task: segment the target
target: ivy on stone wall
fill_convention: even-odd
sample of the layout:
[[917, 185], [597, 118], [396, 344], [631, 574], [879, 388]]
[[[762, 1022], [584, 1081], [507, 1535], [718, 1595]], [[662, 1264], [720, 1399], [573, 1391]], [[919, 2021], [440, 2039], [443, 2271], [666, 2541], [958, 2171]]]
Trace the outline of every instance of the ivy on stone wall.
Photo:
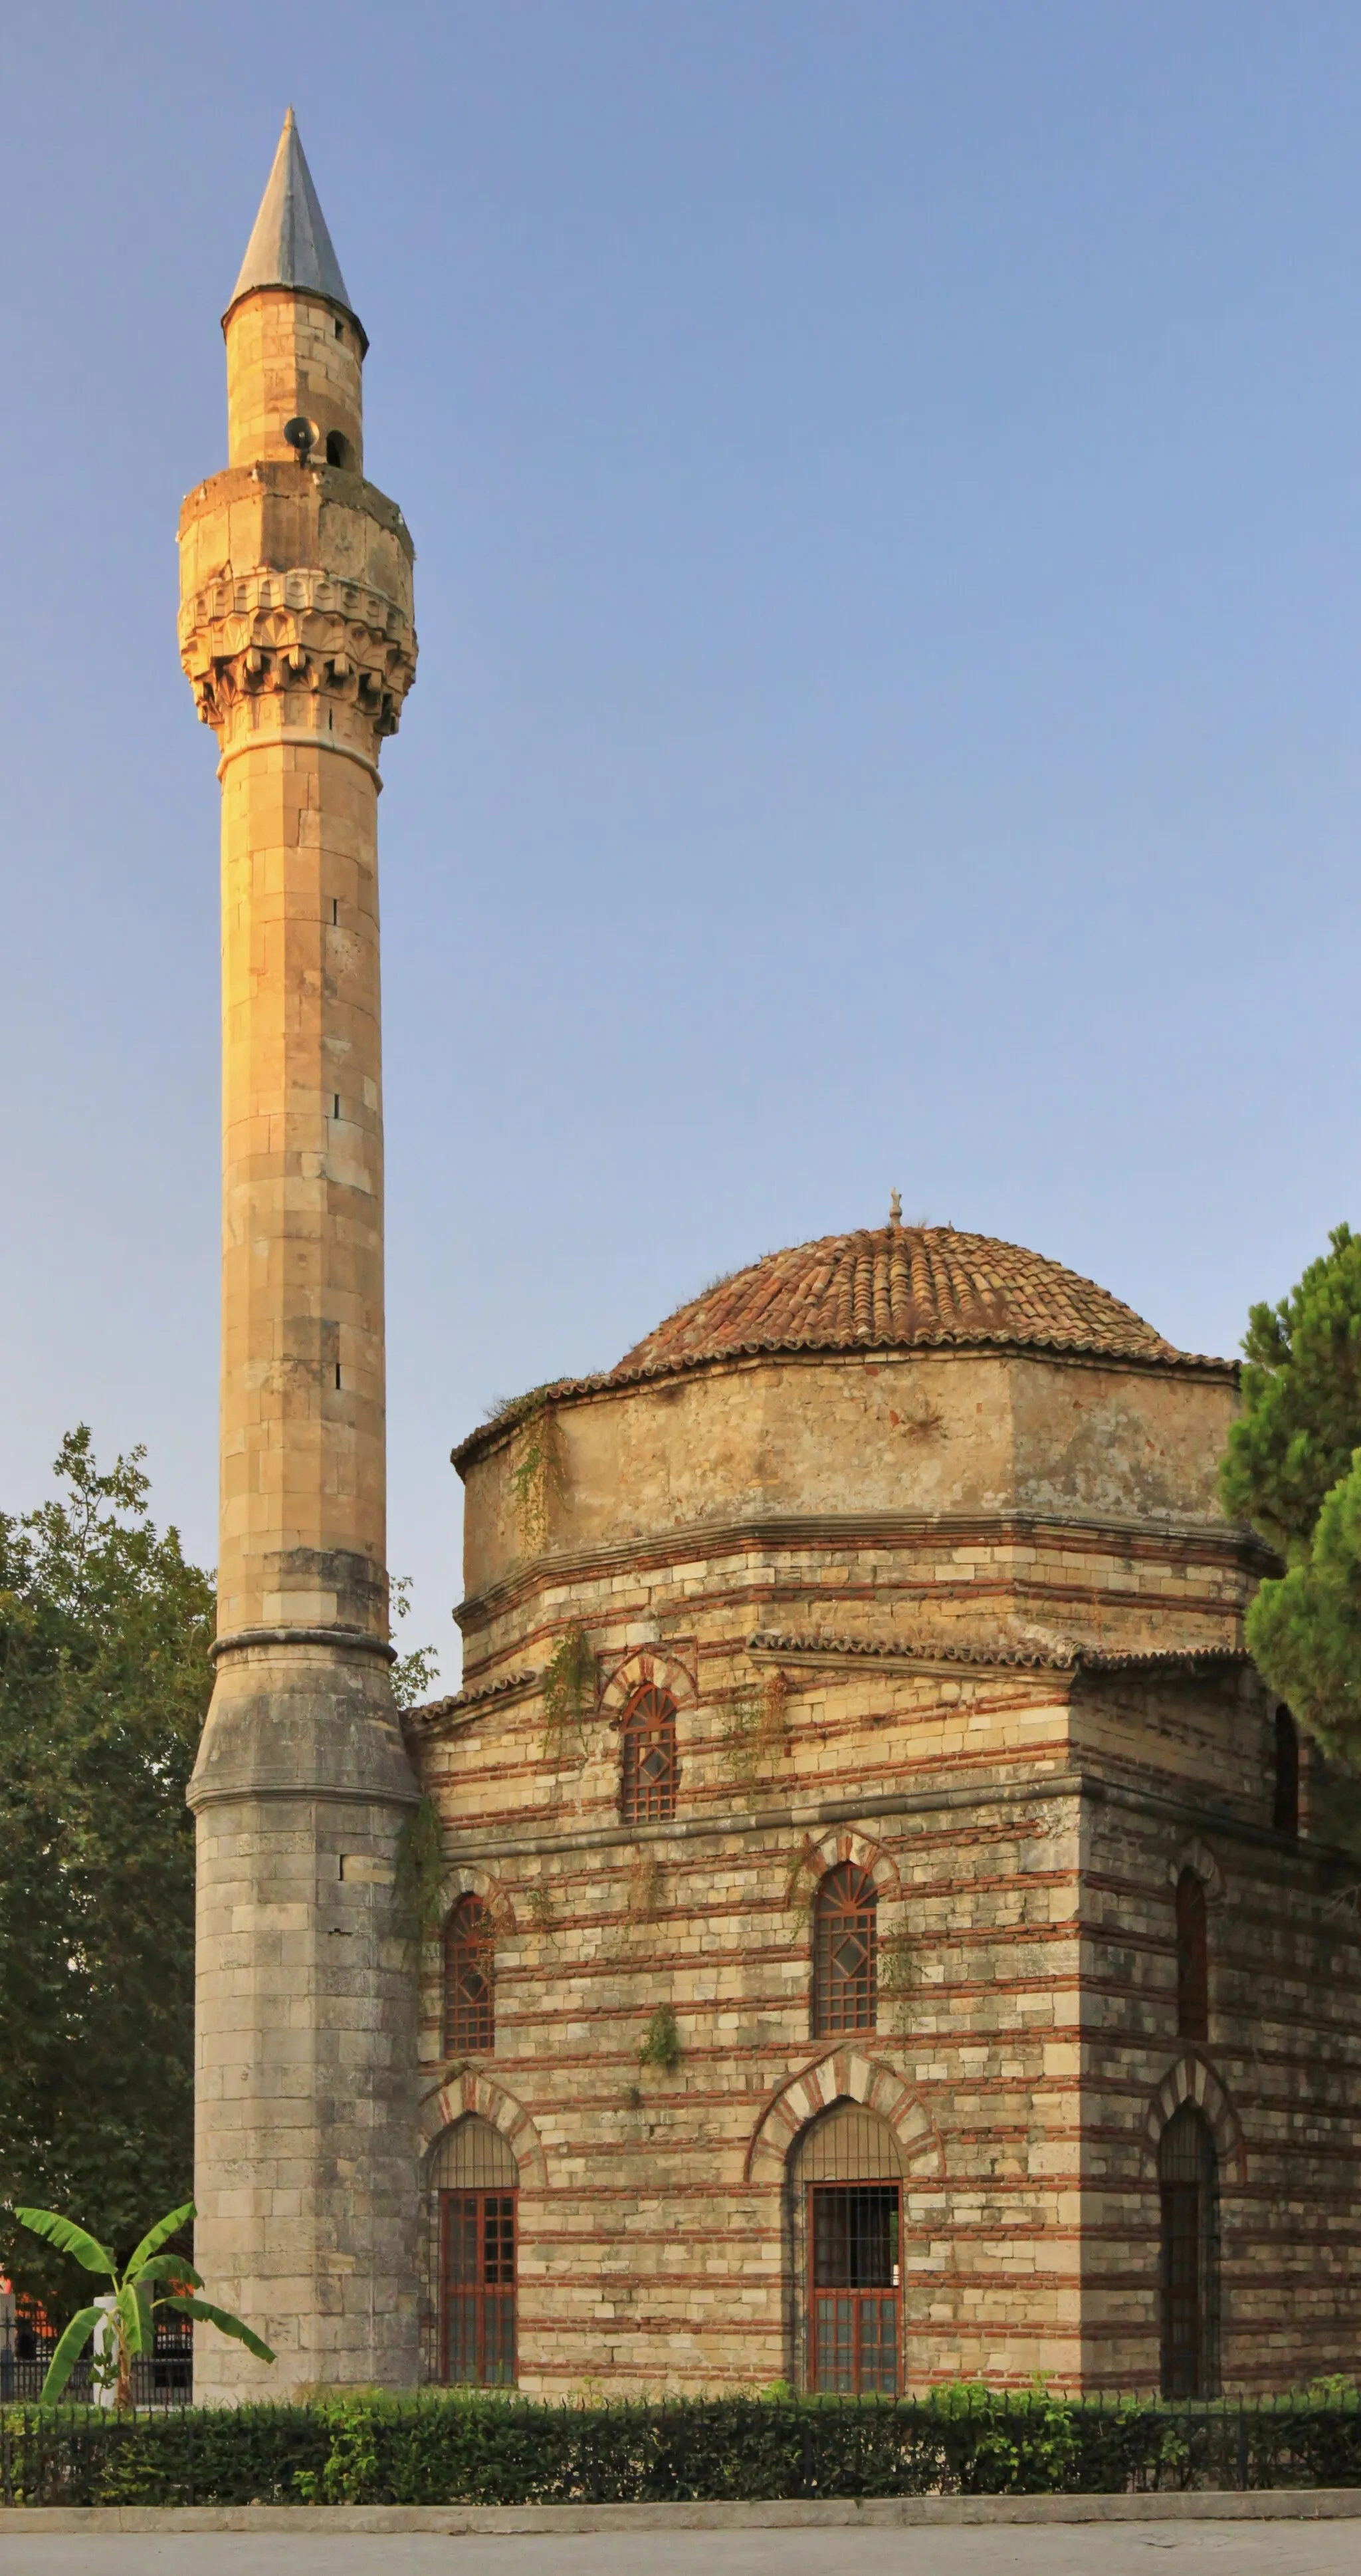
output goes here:
[[575, 1623], [566, 1630], [544, 1668], [541, 1687], [544, 1726], [543, 1757], [558, 1772], [572, 1753], [578, 1761], [585, 1759], [585, 1720], [595, 1707], [596, 1660], [583, 1627]]
[[720, 1755], [734, 1780], [745, 1789], [753, 1788], [761, 1772], [788, 1750], [790, 1682], [784, 1671], [777, 1669], [710, 1694], [710, 1703], [722, 1720], [719, 1742]]

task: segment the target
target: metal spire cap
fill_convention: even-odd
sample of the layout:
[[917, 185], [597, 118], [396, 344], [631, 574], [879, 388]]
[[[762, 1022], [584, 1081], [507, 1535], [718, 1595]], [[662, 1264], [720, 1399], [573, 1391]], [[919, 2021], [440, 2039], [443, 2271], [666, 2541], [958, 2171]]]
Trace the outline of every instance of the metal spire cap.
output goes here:
[[227, 312], [248, 293], [261, 288], [280, 286], [318, 294], [342, 308], [357, 321], [321, 209], [299, 135], [292, 106], [287, 110], [275, 157]]

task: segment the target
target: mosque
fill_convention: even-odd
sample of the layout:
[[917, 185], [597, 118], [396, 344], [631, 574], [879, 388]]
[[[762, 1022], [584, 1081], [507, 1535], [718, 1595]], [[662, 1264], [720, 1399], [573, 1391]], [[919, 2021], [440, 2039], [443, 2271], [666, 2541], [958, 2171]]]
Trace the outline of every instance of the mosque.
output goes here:
[[[377, 819], [380, 755], [415, 673], [411, 539], [400, 510], [364, 476], [361, 324], [350, 302], [290, 113], [226, 319], [230, 461], [183, 505], [180, 649], [222, 780], [224, 1088], [221, 1560], [215, 1694], [190, 1795], [198, 1826], [196, 2256], [211, 2289], [278, 2349], [274, 2374], [221, 2340], [197, 2355], [197, 2394], [211, 2402], [322, 2385], [472, 2384], [548, 2393], [794, 2386], [885, 2395], [950, 2378], [1207, 2395], [1293, 2386], [1354, 2362], [1361, 1959], [1337, 1856], [1310, 1831], [1317, 1777], [1243, 1649], [1243, 1612], [1271, 1558], [1218, 1504], [1216, 1469], [1237, 1398], [1234, 1364], [1180, 1351], [1114, 1297], [1035, 1252], [900, 1216], [764, 1257], [679, 1309], [606, 1374], [534, 1389], [454, 1450], [466, 1491], [463, 1687], [415, 1712], [394, 1704], [387, 1622]], [[404, 1895], [419, 1848], [431, 1901], [422, 1945]]]

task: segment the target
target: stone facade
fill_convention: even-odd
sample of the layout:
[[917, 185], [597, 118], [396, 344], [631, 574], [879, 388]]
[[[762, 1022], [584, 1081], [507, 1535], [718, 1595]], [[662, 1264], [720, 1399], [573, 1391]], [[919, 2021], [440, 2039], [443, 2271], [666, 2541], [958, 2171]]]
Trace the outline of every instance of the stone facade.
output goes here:
[[[1214, 1474], [1236, 1395], [1232, 1368], [1176, 1354], [1110, 1300], [1096, 1323], [1031, 1316], [1006, 1266], [1029, 1258], [938, 1230], [930, 1257], [996, 1289], [985, 1342], [942, 1294], [901, 1319], [829, 1321], [829, 1297], [805, 1297], [798, 1345], [770, 1308], [770, 1263], [727, 1292], [734, 1312], [696, 1340], [684, 1316], [605, 1379], [559, 1388], [476, 1434], [455, 1455], [467, 1485], [465, 1688], [410, 1722], [414, 1758], [443, 1819], [446, 1910], [478, 1897], [494, 1942], [494, 2039], [453, 2045], [438, 1943], [428, 1949], [422, 2026], [423, 2118], [434, 2198], [456, 2141], [484, 2122], [510, 2145], [518, 2181], [518, 2380], [525, 2389], [707, 2387], [817, 2378], [801, 2161], [832, 2104], [863, 2106], [901, 2190], [900, 2383], [963, 2375], [1077, 2388], [1155, 2387], [1167, 2367], [1160, 2139], [1187, 2098], [1213, 2141], [1217, 2240], [1202, 2296], [1200, 2385], [1279, 2388], [1346, 2363], [1359, 2319], [1348, 2267], [1356, 2192], [1357, 1946], [1326, 1851], [1274, 1823], [1276, 1718], [1242, 1650], [1242, 1611], [1266, 1559], [1219, 1515]], [[816, 1892], [846, 1862], [873, 1884], [879, 1958], [873, 2027], [817, 2033], [812, 1986]], [[675, 1812], [647, 1822], [621, 1816], [621, 1727], [646, 1686], [675, 1704]], [[1201, 2038], [1180, 2032], [1175, 1886], [1189, 1869], [1206, 1893], [1210, 2012]], [[433, 2209], [426, 2228], [427, 2369], [449, 2371], [448, 2283]], [[832, 1269], [889, 1267], [921, 1240], [894, 1226], [842, 1243]], [[639, 2063], [660, 2006], [674, 2015], [677, 2062]], [[576, 1698], [551, 1689], [565, 1639], [576, 1657]]]

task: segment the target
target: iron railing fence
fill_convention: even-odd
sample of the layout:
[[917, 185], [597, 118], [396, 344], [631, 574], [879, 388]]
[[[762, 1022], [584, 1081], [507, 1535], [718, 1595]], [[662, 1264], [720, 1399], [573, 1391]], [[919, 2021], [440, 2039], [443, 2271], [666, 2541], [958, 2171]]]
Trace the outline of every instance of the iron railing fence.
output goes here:
[[1104, 2493], [1302, 2487], [1361, 2487], [1361, 2405], [1354, 2390], [1331, 2384], [1294, 2395], [1211, 2402], [1105, 2396], [1069, 2401], [1033, 2391], [951, 2388], [904, 2400], [738, 2396], [593, 2404], [539, 2402], [477, 2390], [382, 2399], [362, 2392], [313, 2404], [194, 2408], [167, 2394], [127, 2415], [16, 2404], [0, 2410], [0, 2494], [6, 2504], [383, 2503], [541, 2504], [1027, 2493]]
[[[133, 2399], [138, 2410], [192, 2405], [192, 2325], [189, 2320], [157, 2320], [153, 2354], [133, 2360]], [[38, 2403], [57, 2338], [55, 2333], [12, 2315], [0, 2317], [0, 2406]], [[65, 2403], [89, 2406], [94, 2396], [89, 2353], [77, 2363], [67, 2384]]]

